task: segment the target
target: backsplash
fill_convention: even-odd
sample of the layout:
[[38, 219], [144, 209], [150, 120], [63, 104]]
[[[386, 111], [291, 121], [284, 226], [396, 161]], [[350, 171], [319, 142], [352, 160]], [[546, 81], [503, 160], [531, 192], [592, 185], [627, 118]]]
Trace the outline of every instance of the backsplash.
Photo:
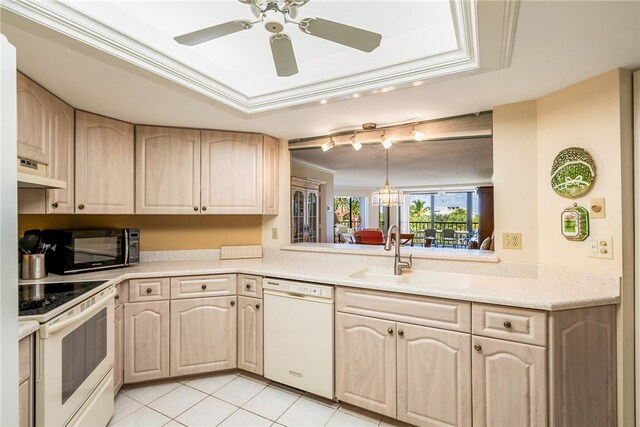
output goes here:
[[238, 216], [216, 215], [209, 216], [189, 215], [37, 215], [18, 215], [18, 225], [19, 237], [28, 229], [63, 228], [92, 228], [109, 227], [118, 228], [141, 228], [141, 251], [163, 251], [186, 250], [218, 249], [223, 245], [260, 245], [262, 241], [262, 217], [257, 215]]

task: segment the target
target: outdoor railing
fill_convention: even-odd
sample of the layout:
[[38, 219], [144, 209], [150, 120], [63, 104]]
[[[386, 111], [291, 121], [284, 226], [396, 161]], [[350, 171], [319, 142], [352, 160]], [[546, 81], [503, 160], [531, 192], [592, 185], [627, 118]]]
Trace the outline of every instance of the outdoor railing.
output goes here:
[[472, 229], [470, 230], [467, 229], [467, 222], [436, 221], [434, 221], [434, 226], [433, 228], [430, 221], [422, 221], [420, 222], [411, 222], [409, 223], [411, 230], [415, 233], [414, 242], [418, 244], [423, 244], [425, 239], [423, 229], [434, 228], [437, 230], [451, 229], [458, 231], [472, 231], [478, 228], [479, 222], [472, 222]]

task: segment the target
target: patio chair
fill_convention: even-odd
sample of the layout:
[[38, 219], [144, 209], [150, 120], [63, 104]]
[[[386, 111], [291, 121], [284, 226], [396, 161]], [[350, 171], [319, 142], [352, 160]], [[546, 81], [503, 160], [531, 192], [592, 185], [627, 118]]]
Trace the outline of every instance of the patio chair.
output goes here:
[[455, 235], [455, 231], [452, 229], [443, 229], [442, 234], [442, 241], [443, 247], [447, 245], [448, 242], [452, 247], [457, 248], [457, 240]]
[[436, 229], [430, 228], [424, 230], [425, 239], [424, 246], [427, 247], [434, 246], [432, 247], [437, 247], [437, 233]]

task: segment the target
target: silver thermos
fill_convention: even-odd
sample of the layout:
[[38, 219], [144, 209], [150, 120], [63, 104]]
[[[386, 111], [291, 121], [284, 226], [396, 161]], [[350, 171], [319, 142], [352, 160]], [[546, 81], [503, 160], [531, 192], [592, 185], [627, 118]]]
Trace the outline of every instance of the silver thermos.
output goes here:
[[47, 274], [45, 266], [45, 254], [22, 254], [22, 263], [21, 278], [27, 280], [46, 278]]

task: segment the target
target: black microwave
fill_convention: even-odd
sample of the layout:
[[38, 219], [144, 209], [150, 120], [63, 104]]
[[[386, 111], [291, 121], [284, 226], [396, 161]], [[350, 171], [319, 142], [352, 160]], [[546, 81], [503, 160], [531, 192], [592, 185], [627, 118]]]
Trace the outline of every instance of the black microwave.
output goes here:
[[129, 228], [131, 229], [50, 229], [42, 231], [42, 243], [51, 245], [45, 256], [45, 263], [47, 271], [58, 274], [67, 274], [118, 267], [122, 267], [139, 262], [140, 229]]

